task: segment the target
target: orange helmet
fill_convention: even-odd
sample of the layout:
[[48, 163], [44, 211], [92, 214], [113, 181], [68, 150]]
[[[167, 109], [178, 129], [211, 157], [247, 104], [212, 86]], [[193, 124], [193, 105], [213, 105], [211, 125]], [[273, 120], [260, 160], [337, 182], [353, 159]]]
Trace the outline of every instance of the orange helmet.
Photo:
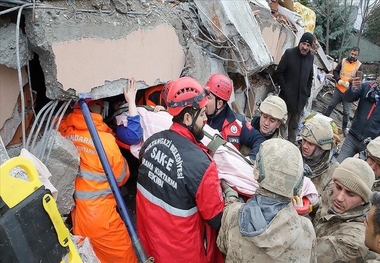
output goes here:
[[200, 109], [206, 106], [208, 100], [204, 89], [199, 82], [194, 79], [190, 77], [183, 77], [176, 80], [169, 82], [164, 86], [162, 96], [166, 104], [168, 113], [173, 116], [177, 116], [184, 108], [189, 107], [194, 107]]
[[217, 74], [213, 74], [209, 79], [206, 84], [206, 89], [214, 95], [219, 98], [225, 101], [227, 101], [230, 99], [232, 91], [232, 81], [226, 76], [222, 74], [218, 73]]

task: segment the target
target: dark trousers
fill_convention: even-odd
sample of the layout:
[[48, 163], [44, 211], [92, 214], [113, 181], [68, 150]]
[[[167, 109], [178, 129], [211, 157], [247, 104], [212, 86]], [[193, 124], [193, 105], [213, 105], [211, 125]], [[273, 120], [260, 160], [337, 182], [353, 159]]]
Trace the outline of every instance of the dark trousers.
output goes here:
[[298, 130], [298, 126], [301, 115], [301, 113], [288, 113], [288, 118], [286, 124], [280, 126], [281, 134], [291, 142], [294, 143], [296, 142], [296, 138]]
[[337, 161], [340, 163], [345, 159], [348, 157], [352, 157], [356, 154], [366, 149], [367, 145], [362, 141], [359, 140], [354, 136], [350, 133], [348, 133], [347, 136], [344, 141], [343, 145], [337, 158]]
[[349, 119], [350, 102], [344, 101], [343, 98], [343, 93], [342, 93], [336, 88], [335, 88], [332, 99], [329, 105], [324, 114], [325, 116], [329, 116], [338, 104], [338, 103], [342, 102], [343, 106], [343, 120], [342, 129], [347, 128], [347, 126]]

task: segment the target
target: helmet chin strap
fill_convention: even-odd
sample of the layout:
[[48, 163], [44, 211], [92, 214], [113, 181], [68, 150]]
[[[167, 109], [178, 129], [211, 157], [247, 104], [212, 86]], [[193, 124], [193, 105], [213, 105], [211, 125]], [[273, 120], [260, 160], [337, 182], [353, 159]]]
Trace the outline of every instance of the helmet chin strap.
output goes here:
[[201, 109], [198, 109], [194, 115], [194, 117], [193, 117], [191, 125], [187, 126], [187, 127], [190, 132], [194, 134], [194, 131], [195, 123], [201, 111]]
[[[217, 114], [219, 109], [217, 107], [217, 100], [218, 100], [216, 96], [215, 97], [215, 108], [214, 112], [210, 115], [205, 114], [207, 115], [207, 118], [211, 119], [215, 117]], [[222, 108], [220, 110], [224, 109], [226, 107], [226, 103], [224, 103]]]

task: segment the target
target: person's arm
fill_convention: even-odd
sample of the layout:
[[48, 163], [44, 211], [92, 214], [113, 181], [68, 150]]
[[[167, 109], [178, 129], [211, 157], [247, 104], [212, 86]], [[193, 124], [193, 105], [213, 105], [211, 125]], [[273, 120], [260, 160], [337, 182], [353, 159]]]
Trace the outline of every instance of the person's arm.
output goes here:
[[254, 129], [248, 122], [244, 121], [243, 122], [242, 127], [242, 131], [240, 137], [240, 144], [248, 146], [251, 150], [249, 156], [251, 160], [255, 160], [260, 147], [261, 143], [265, 141], [265, 137], [261, 134], [259, 130]]
[[360, 78], [354, 78], [348, 89], [343, 95], [343, 100], [344, 100], [348, 102], [352, 102], [357, 100], [360, 98], [363, 91], [363, 87], [364, 85], [368, 85], [368, 83], [363, 83], [358, 79]]
[[135, 100], [137, 91], [136, 82], [133, 78], [128, 80], [128, 85], [124, 89], [124, 95], [125, 99], [128, 104], [128, 110], [129, 114], [127, 117], [127, 126], [122, 125], [118, 125], [116, 129], [117, 136], [122, 142], [130, 145], [137, 144], [141, 139], [143, 135], [142, 128], [140, 122], [140, 117], [138, 114]]
[[200, 183], [195, 196], [197, 206], [201, 216], [205, 219], [208, 224], [215, 229], [219, 229], [223, 213], [224, 201], [223, 203], [222, 191], [215, 162], [212, 161], [206, 171]]
[[288, 57], [287, 59], [288, 50], [286, 50], [281, 58], [276, 70], [276, 74], [277, 84], [279, 85], [281, 89], [285, 89], [287, 85], [285, 77], [288, 67]]
[[337, 83], [340, 79], [340, 73], [342, 66], [342, 61], [340, 61], [337, 65], [335, 69], [333, 71], [333, 75], [336, 82]]
[[361, 256], [361, 250], [365, 250], [364, 239], [364, 230], [361, 228], [351, 228], [347, 231], [343, 231], [341, 235], [332, 235], [320, 237], [317, 238], [317, 247], [316, 245], [317, 261], [320, 262], [348, 262]]
[[116, 143], [115, 139], [112, 134], [102, 134], [101, 137], [100, 137], [108, 160], [114, 176], [117, 182], [118, 186], [121, 186], [125, 184], [129, 178], [130, 174], [130, 172], [128, 164], [126, 160], [123, 156], [120, 151], [120, 149]]
[[128, 85], [123, 89], [125, 101], [129, 104], [128, 105], [129, 116], [133, 116], [138, 115], [136, 104], [136, 92], [137, 94], [136, 82], [134, 78], [130, 79], [128, 79]]
[[[307, 94], [309, 98], [311, 94], [311, 90], [314, 77], [314, 67], [312, 66], [310, 71], [309, 73], [309, 77], [307, 83]], [[314, 56], [313, 57], [314, 59]]]
[[127, 126], [122, 125], [118, 125], [116, 129], [116, 133], [119, 140], [129, 145], [133, 145], [139, 143], [143, 136], [143, 130], [140, 123], [140, 118], [139, 114], [134, 116], [127, 116]]

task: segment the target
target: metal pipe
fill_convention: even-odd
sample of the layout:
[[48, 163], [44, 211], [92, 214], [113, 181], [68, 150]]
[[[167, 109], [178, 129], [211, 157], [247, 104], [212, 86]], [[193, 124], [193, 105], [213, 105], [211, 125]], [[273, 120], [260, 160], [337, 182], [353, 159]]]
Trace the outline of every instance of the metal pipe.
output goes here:
[[120, 212], [120, 214], [126, 226], [132, 241], [135, 252], [140, 262], [149, 262], [149, 258], [147, 257], [140, 241], [135, 230], [128, 211], [125, 204], [124, 199], [123, 199], [116, 180], [113, 173], [108, 160], [104, 149], [90, 113], [88, 106], [83, 98], [79, 99], [79, 104], [87, 126], [99, 157], [114, 196]]

